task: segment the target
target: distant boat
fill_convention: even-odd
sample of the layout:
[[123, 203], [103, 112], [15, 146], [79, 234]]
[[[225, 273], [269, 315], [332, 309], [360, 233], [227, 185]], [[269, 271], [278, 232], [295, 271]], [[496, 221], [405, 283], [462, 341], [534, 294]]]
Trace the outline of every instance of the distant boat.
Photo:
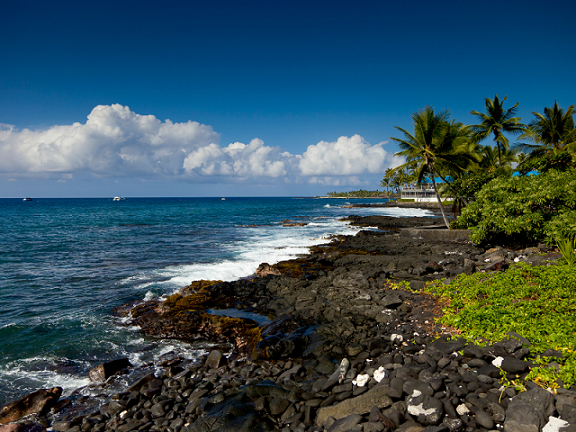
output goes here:
[[113, 201], [122, 201], [126, 199], [124, 197], [116, 196], [113, 199]]
[[222, 202], [223, 201], [227, 200], [225, 198], [221, 198]]
[[33, 199], [28, 197], [27, 197], [22, 200], [24, 201], [33, 201]]

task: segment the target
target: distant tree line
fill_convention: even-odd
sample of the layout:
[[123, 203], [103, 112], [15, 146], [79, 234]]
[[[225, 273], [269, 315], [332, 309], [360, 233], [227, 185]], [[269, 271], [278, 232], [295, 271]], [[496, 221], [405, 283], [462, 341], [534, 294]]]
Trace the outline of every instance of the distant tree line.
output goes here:
[[327, 193], [327, 197], [338, 198], [375, 198], [384, 197], [385, 193], [378, 190], [373, 191], [369, 191], [361, 189], [357, 191], [341, 192], [331, 192]]

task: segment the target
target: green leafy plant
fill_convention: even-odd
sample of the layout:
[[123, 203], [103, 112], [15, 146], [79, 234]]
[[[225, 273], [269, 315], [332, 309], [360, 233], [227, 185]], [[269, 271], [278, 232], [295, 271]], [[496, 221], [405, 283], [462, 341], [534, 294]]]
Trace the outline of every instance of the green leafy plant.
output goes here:
[[559, 250], [567, 264], [572, 265], [576, 262], [576, 251], [575, 253], [576, 245], [576, 238], [571, 239], [565, 238], [557, 241], [557, 246]]
[[[576, 382], [576, 354], [574, 350], [576, 343], [576, 298], [573, 293], [576, 282], [576, 269], [574, 265], [531, 266], [527, 264], [521, 263], [511, 267], [506, 271], [493, 274], [479, 273], [468, 276], [461, 275], [448, 285], [441, 283], [428, 286], [426, 290], [448, 301], [440, 322], [461, 331], [461, 336], [476, 343], [481, 338], [495, 342], [505, 339], [508, 332], [513, 331], [519, 333], [531, 342], [531, 354], [541, 354], [549, 348], [560, 351], [564, 356], [560, 359], [554, 359], [559, 365], [558, 369], [550, 367], [546, 358], [532, 370], [528, 378], [545, 387], [553, 388], [559, 385], [555, 382], [559, 379], [568, 387]], [[520, 383], [511, 383], [515, 386]]]
[[384, 288], [388, 289], [397, 290], [402, 290], [414, 292], [418, 292], [418, 291], [411, 289], [409, 281], [403, 280], [396, 280], [390, 279], [388, 278], [384, 284]]
[[453, 226], [459, 228], [470, 228], [472, 232], [470, 237], [473, 242], [480, 243], [495, 240], [526, 244], [544, 241], [551, 245], [556, 243], [556, 238], [576, 238], [576, 168], [569, 171], [561, 172], [552, 170], [537, 176], [523, 177], [497, 178], [485, 185], [477, 195], [477, 201], [464, 208], [461, 215]]
[[499, 399], [499, 402], [501, 402], [507, 388], [514, 388], [518, 392], [522, 392], [526, 391], [525, 385], [518, 379], [509, 379], [507, 373], [501, 369], [500, 370], [502, 388]]

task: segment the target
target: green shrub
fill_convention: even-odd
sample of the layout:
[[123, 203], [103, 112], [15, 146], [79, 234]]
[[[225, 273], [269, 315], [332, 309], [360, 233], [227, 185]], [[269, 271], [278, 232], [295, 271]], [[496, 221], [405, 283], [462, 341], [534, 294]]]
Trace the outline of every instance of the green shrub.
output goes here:
[[551, 245], [560, 239], [567, 237], [572, 238], [576, 236], [576, 169], [570, 171], [562, 172], [552, 170], [540, 175], [525, 177], [497, 178], [485, 185], [477, 195], [477, 200], [462, 210], [462, 214], [454, 224], [454, 228], [471, 228], [471, 240], [477, 244], [495, 239], [517, 243], [530, 243], [544, 241]]
[[506, 271], [493, 274], [479, 273], [469, 276], [461, 275], [448, 285], [438, 283], [427, 288], [435, 294], [449, 301], [440, 322], [463, 331], [462, 337], [475, 341], [481, 338], [496, 342], [505, 338], [508, 332], [513, 331], [522, 335], [532, 343], [531, 354], [540, 354], [549, 348], [562, 351], [564, 359], [556, 360], [560, 365], [559, 371], [549, 369], [545, 365], [533, 369], [528, 378], [546, 387], [554, 387], [558, 377], [568, 387], [576, 382], [576, 300], [574, 293], [576, 285], [576, 265], [531, 266], [523, 263], [513, 266]]

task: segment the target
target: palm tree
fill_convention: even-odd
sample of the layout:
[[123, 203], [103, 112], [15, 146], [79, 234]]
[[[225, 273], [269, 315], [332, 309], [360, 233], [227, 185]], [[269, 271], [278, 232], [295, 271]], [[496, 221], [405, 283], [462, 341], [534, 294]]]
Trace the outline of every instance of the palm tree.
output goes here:
[[474, 110], [470, 112], [481, 120], [480, 124], [471, 126], [474, 133], [474, 138], [476, 142], [481, 142], [493, 133], [498, 150], [498, 159], [500, 166], [502, 163], [502, 154], [503, 150], [509, 150], [509, 141], [502, 133], [509, 133], [516, 134], [525, 132], [527, 126], [521, 123], [521, 117], [513, 117], [516, 113], [519, 103], [515, 104], [512, 108], [504, 111], [503, 104], [507, 97], [506, 96], [500, 101], [497, 95], [493, 99], [485, 98], [486, 114]]
[[395, 127], [405, 135], [403, 139], [391, 137], [391, 139], [397, 142], [402, 150], [394, 155], [406, 157], [407, 162], [397, 168], [413, 167], [417, 182], [421, 183], [424, 178], [430, 176], [446, 227], [450, 227], [437, 187], [435, 176], [440, 175], [442, 171], [449, 172], [455, 172], [463, 169], [463, 161], [471, 159], [461, 149], [464, 143], [469, 140], [469, 128], [455, 121], [449, 121], [449, 111], [445, 110], [436, 114], [433, 107], [425, 107], [412, 115], [414, 130], [413, 134], [397, 126]]
[[478, 170], [483, 172], [494, 173], [502, 169], [508, 171], [512, 171], [512, 164], [519, 161], [517, 154], [517, 150], [504, 150], [499, 153], [497, 148], [489, 146], [482, 147], [481, 159], [478, 165]]
[[574, 119], [574, 105], [572, 105], [565, 111], [555, 102], [552, 108], [544, 107], [544, 114], [533, 112], [536, 119], [532, 121], [524, 134], [520, 136], [520, 139], [527, 139], [535, 144], [521, 144], [527, 150], [531, 150], [543, 148], [550, 149], [563, 150], [576, 144], [576, 131]]
[[401, 187], [407, 183], [408, 179], [408, 177], [406, 171], [403, 167], [398, 167], [394, 170], [394, 174], [392, 178], [392, 184], [395, 186], [396, 190], [397, 196], [400, 197], [400, 191]]
[[574, 105], [569, 106], [565, 113], [555, 100], [554, 107], [546, 107], [543, 114], [536, 112], [532, 112], [535, 117], [524, 134], [519, 139], [526, 139], [530, 143], [519, 143], [518, 148], [527, 153], [527, 157], [521, 162], [521, 171], [528, 171], [532, 169], [545, 170], [553, 167], [556, 168], [569, 166], [573, 164], [573, 159], [576, 155], [576, 129], [574, 119]]
[[394, 174], [394, 170], [393, 168], [389, 168], [385, 171], [383, 179], [380, 184], [381, 186], [386, 187], [387, 192], [389, 195], [389, 189], [391, 185], [393, 176]]

